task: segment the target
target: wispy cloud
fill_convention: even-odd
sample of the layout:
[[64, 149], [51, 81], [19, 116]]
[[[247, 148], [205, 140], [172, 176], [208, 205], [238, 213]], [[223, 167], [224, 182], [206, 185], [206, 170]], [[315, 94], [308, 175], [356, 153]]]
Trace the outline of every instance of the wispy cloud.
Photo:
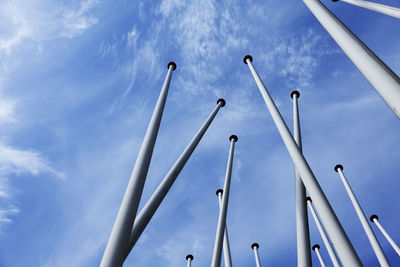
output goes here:
[[17, 175], [26, 173], [33, 175], [38, 175], [44, 172], [48, 172], [60, 178], [64, 178], [63, 174], [58, 172], [51, 168], [49, 162], [38, 153], [39, 152], [33, 151], [16, 149], [8, 144], [0, 142], [0, 175], [18, 174]]
[[[180, 56], [184, 63], [186, 79], [178, 79], [181, 88], [187, 97], [200, 96], [211, 93], [216, 96], [221, 95], [221, 89], [214, 85], [223, 74], [223, 69], [221, 63], [228, 64], [232, 62], [230, 53], [237, 50], [245, 47], [248, 43], [247, 38], [242, 34], [243, 26], [237, 21], [240, 16], [239, 10], [231, 2], [224, 2], [223, 8], [215, 1], [210, 0], [200, 2], [186, 1], [175, 1], [165, 0], [161, 2], [159, 10], [164, 22], [169, 25], [170, 31], [180, 48]], [[202, 86], [202, 90], [198, 89]]]
[[8, 29], [0, 34], [0, 55], [5, 53], [9, 55], [14, 50], [30, 48], [33, 44], [38, 50], [41, 42], [61, 37], [65, 37], [72, 38], [82, 33], [89, 28], [97, 23], [98, 19], [91, 14], [92, 9], [98, 4], [97, 0], [82, 0], [77, 7], [66, 7], [52, 1], [44, 1], [40, 3], [25, 0], [23, 1], [6, 1], [2, 4], [0, 13], [4, 20]]
[[80, 6], [77, 8], [70, 8], [66, 9], [63, 13], [63, 23], [64, 29], [61, 34], [66, 37], [71, 38], [82, 33], [89, 28], [98, 23], [98, 19], [91, 14], [92, 9], [98, 4], [98, 0], [85, 0], [80, 2]]
[[123, 104], [125, 100], [135, 86], [138, 78], [148, 77], [154, 83], [160, 76], [162, 72], [162, 68], [165, 72], [165, 64], [163, 69], [160, 60], [160, 51], [157, 49], [161, 41], [160, 38], [160, 32], [161, 28], [158, 23], [153, 23], [148, 27], [152, 37], [153, 38], [144, 40], [141, 39], [142, 33], [138, 31], [135, 25], [126, 33], [119, 38], [115, 38], [111, 43], [103, 42], [100, 44], [99, 51], [103, 58], [109, 56], [118, 62], [118, 69], [123, 72], [128, 79], [129, 82], [126, 88], [123, 88], [121, 92], [108, 111], [108, 114], [112, 114], [116, 108]]
[[[55, 177], [62, 179], [66, 178], [64, 174], [55, 170], [51, 165], [51, 163], [38, 152], [33, 150], [20, 149], [13, 146], [8, 142], [3, 139], [7, 139], [3, 136], [0, 142], [0, 222], [0, 234], [4, 225], [12, 222], [11, 218], [19, 213], [19, 209], [13, 203], [13, 199], [15, 190], [12, 186], [11, 179], [24, 174], [33, 176], [37, 176], [43, 173], [49, 173]], [[14, 112], [15, 101], [9, 100], [3, 98], [0, 102], [1, 106], [0, 111], [0, 125], [4, 125], [4, 123], [17, 122]]]
[[268, 47], [261, 55], [261, 61], [264, 61], [268, 71], [283, 78], [286, 84], [290, 88], [308, 88], [311, 86], [318, 67], [321, 63], [321, 60], [327, 56], [340, 53], [339, 49], [330, 48], [328, 44], [329, 39], [321, 37], [313, 28], [308, 28], [306, 31], [302, 30], [288, 36], [281, 36], [272, 41], [269, 42]]
[[[0, 231], [1, 229], [2, 224], [7, 224], [12, 222], [11, 217], [14, 216], [19, 213], [19, 209], [13, 206], [10, 206], [6, 207], [1, 207], [0, 210]], [[1, 231], [0, 233], [1, 235]]]

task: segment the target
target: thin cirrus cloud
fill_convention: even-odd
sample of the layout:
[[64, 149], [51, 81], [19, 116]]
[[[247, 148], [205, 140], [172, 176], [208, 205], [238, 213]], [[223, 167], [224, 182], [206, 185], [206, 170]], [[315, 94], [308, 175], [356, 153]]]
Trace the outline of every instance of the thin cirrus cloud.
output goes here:
[[[12, 217], [17, 215], [20, 211], [18, 207], [13, 204], [13, 197], [17, 188], [13, 188], [10, 181], [12, 179], [18, 179], [18, 176], [24, 175], [37, 176], [43, 173], [49, 173], [53, 176], [62, 179], [66, 178], [64, 174], [55, 170], [51, 165], [51, 163], [38, 152], [33, 150], [20, 149], [15, 147], [8, 141], [2, 140], [0, 143], [0, 197], [1, 201], [0, 208], [0, 234], [6, 224], [12, 223]], [[15, 109], [16, 105], [15, 101], [3, 99], [1, 100], [0, 125], [10, 127], [10, 124], [17, 123], [18, 121], [15, 116]]]
[[[18, 56], [28, 52], [37, 52], [41, 50], [42, 44], [60, 37], [73, 38], [97, 23], [97, 19], [92, 15], [87, 14], [97, 5], [97, 1], [88, 0], [79, 2], [77, 7], [59, 6], [51, 1], [44, 2], [20, 1], [4, 1], [1, 5], [0, 11], [3, 23], [0, 29], [0, 59], [2, 60], [0, 72], [0, 81], [6, 80], [8, 75], [13, 74], [23, 62]], [[0, 208], [0, 230], [4, 225], [12, 222], [12, 217], [17, 215], [20, 211], [18, 207], [13, 204], [13, 198], [18, 188], [13, 188], [11, 179], [18, 179], [18, 176], [25, 175], [36, 176], [45, 173], [61, 179], [65, 179], [65, 174], [53, 168], [51, 162], [39, 152], [31, 149], [23, 149], [15, 147], [12, 143], [12, 136], [3, 133], [2, 140], [0, 144], [0, 193], [2, 201]], [[7, 99], [3, 93], [0, 105], [0, 124], [7, 129], [16, 124], [23, 124], [18, 118], [17, 106], [23, 104], [13, 100]], [[6, 92], [3, 85], [0, 90]]]
[[[61, 36], [71, 38], [82, 33], [89, 28], [97, 23], [97, 18], [91, 14], [91, 10], [98, 4], [98, 0], [86, 0], [78, 3], [77, 7], [71, 7], [60, 5], [51, 1], [45, 1], [40, 3], [29, 1], [6, 1], [2, 4], [1, 13], [4, 21], [7, 21], [2, 30], [5, 32], [5, 37], [0, 39], [0, 49], [9, 54], [24, 42], [23, 47], [27, 47], [26, 42], [32, 42], [37, 45], [44, 41], [54, 39]], [[4, 30], [7, 26], [7, 31]]]

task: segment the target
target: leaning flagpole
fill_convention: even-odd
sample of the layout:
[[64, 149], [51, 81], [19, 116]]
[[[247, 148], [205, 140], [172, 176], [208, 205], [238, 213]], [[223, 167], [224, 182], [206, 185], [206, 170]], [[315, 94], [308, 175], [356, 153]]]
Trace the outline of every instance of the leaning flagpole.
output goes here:
[[399, 257], [400, 255], [400, 249], [398, 245], [395, 242], [390, 236], [380, 223], [378, 220], [378, 216], [375, 214], [370, 216], [370, 221], [376, 224], [376, 225], [381, 232], [385, 237], [397, 254]]
[[175, 181], [177, 177], [183, 168], [210, 125], [220, 109], [225, 105], [225, 100], [221, 98], [217, 102], [216, 106], [191, 141], [171, 168], [160, 184], [140, 212], [135, 221], [130, 233], [130, 239], [128, 248], [125, 251], [124, 260], [125, 260], [148, 224]]
[[358, 201], [345, 176], [343, 172], [343, 166], [339, 164], [334, 167], [334, 169], [339, 175], [343, 183], [352, 203], [355, 210], [365, 232], [371, 245], [378, 260], [380, 265], [384, 267], [389, 267], [390, 265], [377, 239]]
[[400, 78], [371, 50], [353, 33], [333, 14], [318, 0], [302, 0], [321, 24], [327, 31], [353, 63], [365, 77], [395, 114], [400, 118]]
[[257, 243], [253, 243], [251, 246], [252, 249], [254, 253], [256, 263], [256, 267], [261, 267], [261, 265], [258, 251], [259, 247], [259, 244]]
[[225, 233], [226, 220], [228, 205], [230, 189], [232, 169], [234, 152], [235, 143], [238, 141], [238, 137], [235, 135], [231, 135], [229, 138], [230, 144], [230, 148], [227, 167], [226, 172], [224, 185], [222, 202], [219, 215], [215, 241], [212, 260], [211, 267], [220, 267], [222, 250], [223, 244], [224, 233]]
[[318, 258], [321, 265], [321, 267], [326, 267], [326, 266], [325, 262], [324, 262], [322, 257], [319, 251], [320, 247], [318, 244], [314, 244], [312, 247], [312, 251], [313, 249], [317, 255]]
[[320, 222], [316, 213], [312, 205], [312, 201], [310, 197], [307, 197], [306, 201], [309, 208], [314, 219], [316, 225], [323, 241], [327, 249], [329, 255], [331, 259], [332, 263], [334, 267], [340, 267], [340, 264], [332, 247], [323, 227]]
[[[230, 249], [228, 233], [227, 226], [225, 223], [225, 230], [223, 244], [223, 250], [225, 267], [232, 267], [232, 261]], [[219, 205], [219, 209], [221, 209], [222, 203], [222, 199], [223, 191], [222, 189], [218, 189], [216, 192], [216, 194], [218, 198]]]
[[268, 109], [280, 134], [285, 145], [293, 161], [308, 192], [315, 202], [315, 206], [328, 233], [335, 247], [342, 262], [346, 266], [363, 266], [358, 256], [346, 234], [323, 191], [302, 153], [298, 147], [280, 113], [253, 65], [251, 56], [248, 55], [243, 58], [244, 63], [248, 65]]
[[[309, 229], [307, 209], [306, 202], [306, 190], [298, 172], [295, 168], [296, 211], [296, 223], [297, 245], [297, 259], [298, 267], [311, 267], [312, 265], [310, 244]], [[293, 100], [293, 136], [298, 146], [300, 151], [302, 151], [302, 144], [301, 135], [299, 114], [298, 103], [298, 98], [300, 97], [300, 93], [296, 90], [289, 94]]]
[[[362, 0], [341, 0], [340, 1], [367, 9], [386, 15], [399, 19], [400, 19], [400, 8], [393, 7], [368, 1]], [[331, 0], [334, 2], [338, 2], [339, 0]]]
[[168, 72], [163, 85], [156, 105], [153, 113], [145, 136], [126, 190], [115, 222], [100, 264], [101, 267], [117, 267], [122, 266], [129, 243], [131, 230], [134, 223], [146, 178], [152, 155], [158, 132], [169, 89], [172, 73], [176, 69], [176, 65], [173, 61], [168, 64]]

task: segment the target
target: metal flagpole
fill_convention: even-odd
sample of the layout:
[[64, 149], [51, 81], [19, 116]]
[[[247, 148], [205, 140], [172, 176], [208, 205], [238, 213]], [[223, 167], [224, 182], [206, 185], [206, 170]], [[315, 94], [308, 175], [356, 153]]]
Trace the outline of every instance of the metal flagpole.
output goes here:
[[128, 248], [123, 252], [125, 252], [124, 259], [127, 257], [137, 241], [143, 232], [145, 228], [160, 205], [162, 201], [175, 181], [180, 172], [193, 152], [208, 128], [215, 117], [220, 108], [225, 105], [225, 100], [221, 98], [217, 101], [217, 105], [204, 123], [169, 171], [153, 194], [140, 212], [135, 221], [130, 233], [130, 240]]
[[315, 202], [315, 206], [328, 233], [335, 247], [342, 262], [346, 266], [363, 266], [351, 243], [343, 229], [331, 206], [307, 162], [292, 136], [280, 113], [257, 72], [252, 64], [252, 56], [246, 55], [243, 60], [249, 67], [252, 74], [262, 95], [271, 115], [287, 149], [293, 161], [308, 192]]
[[259, 267], [261, 267], [260, 258], [259, 260], [259, 255], [258, 251], [259, 245], [258, 243], [253, 243], [251, 246], [252, 250], [253, 249], [256, 262], [256, 266]]
[[[225, 231], [223, 243], [224, 260], [225, 264], [226, 267], [232, 267], [232, 262], [230, 249], [229, 240], [228, 234], [227, 225], [225, 225]], [[221, 209], [222, 202], [222, 198], [223, 190], [222, 189], [218, 189], [216, 192], [216, 194], [218, 198], [219, 204], [219, 208]]]
[[316, 253], [322, 267], [326, 267], [326, 266], [319, 251], [320, 247], [318, 244], [314, 244], [312, 248]]
[[130, 235], [135, 218], [145, 182], [159, 128], [166, 100], [169, 88], [173, 70], [176, 70], [176, 65], [173, 61], [168, 64], [168, 72], [152, 116], [145, 136], [125, 193], [115, 222], [100, 264], [101, 267], [113, 267], [122, 266], [125, 254], [128, 247]]
[[400, 78], [377, 56], [333, 14], [318, 0], [302, 0], [339, 46], [375, 89], [387, 104], [400, 119]]
[[230, 190], [232, 167], [234, 151], [235, 144], [238, 140], [238, 137], [235, 135], [231, 135], [229, 138], [230, 144], [230, 148], [228, 162], [226, 172], [224, 187], [223, 191], [224, 193], [222, 199], [222, 203], [219, 215], [215, 241], [214, 246], [212, 261], [211, 267], [220, 267], [221, 258], [223, 242], [223, 238], [225, 230], [227, 210]]
[[312, 201], [311, 198], [307, 197], [307, 200], [306, 200], [311, 212], [313, 217], [321, 236], [324, 243], [327, 249], [329, 255], [334, 266], [336, 267], [340, 267], [340, 264], [332, 247], [323, 227], [320, 222], [316, 213], [312, 205]]
[[[296, 199], [296, 216], [297, 250], [297, 257], [298, 267], [310, 267], [312, 266], [310, 245], [309, 230], [307, 208], [305, 198], [306, 200], [306, 190], [297, 170], [295, 168], [295, 177]], [[293, 136], [298, 146], [300, 151], [302, 151], [302, 145], [301, 136], [299, 115], [298, 104], [298, 100], [300, 93], [295, 90], [290, 95], [293, 100], [293, 117], [294, 131]]]
[[344, 175], [343, 170], [343, 166], [339, 164], [334, 167], [334, 169], [339, 175], [342, 181], [349, 196], [364, 230], [375, 253], [381, 266], [390, 266], [390, 265], [371, 227], [364, 213], [349, 184]]
[[[400, 8], [397, 8], [385, 5], [367, 1], [361, 0], [341, 0], [341, 1], [371, 10], [385, 15], [391, 16], [395, 18], [400, 19]], [[334, 2], [338, 2], [340, 0], [331, 0]]]
[[187, 267], [191, 267], [191, 262], [192, 262], [194, 258], [193, 255], [189, 254], [186, 256], [187, 263]]
[[383, 227], [378, 220], [378, 216], [374, 214], [370, 217], [370, 221], [376, 224], [376, 225], [388, 241], [399, 256], [400, 256], [400, 249], [399, 247], [386, 231]]

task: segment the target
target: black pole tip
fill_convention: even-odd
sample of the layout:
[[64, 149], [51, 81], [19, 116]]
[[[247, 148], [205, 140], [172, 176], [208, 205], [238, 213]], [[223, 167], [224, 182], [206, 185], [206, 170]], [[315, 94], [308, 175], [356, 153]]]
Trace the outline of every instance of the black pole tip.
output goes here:
[[170, 66], [172, 66], [174, 71], [175, 69], [176, 71], [177, 66], [175, 62], [169, 62], [167, 66], [169, 70]]
[[236, 135], [231, 135], [229, 138], [229, 142], [230, 140], [232, 143], [232, 139], [235, 143], [236, 142], [238, 141], [238, 137]]
[[257, 243], [253, 243], [251, 246], [251, 247], [253, 250], [255, 246], [258, 250], [259, 247], [259, 244]]
[[308, 201], [312, 202], [312, 201], [311, 197], [306, 197], [306, 204]]
[[194, 258], [193, 255], [189, 254], [186, 256], [186, 260], [189, 260], [190, 258], [191, 262]]
[[217, 189], [216, 192], [217, 197], [219, 194], [219, 193], [223, 194], [223, 190], [221, 189]]
[[340, 0], [332, 0], [332, 2], [338, 2]]
[[298, 97], [299, 99], [300, 95], [299, 91], [296, 90], [292, 91], [290, 95], [292, 99], [295, 94], [297, 99]]
[[251, 63], [252, 61], [253, 63], [253, 59], [251, 55], [246, 55], [243, 59], [243, 61], [246, 65], [247, 63], [247, 59], [249, 59]]
[[370, 216], [370, 221], [373, 222], [374, 222], [374, 219], [377, 219], [378, 221], [378, 216], [375, 214], [374, 214]]
[[316, 249], [320, 249], [320, 246], [318, 244], [314, 244], [312, 247], [312, 250], [316, 251], [314, 250]]
[[221, 107], [224, 107], [226, 103], [226, 101], [222, 98], [221, 98], [217, 100], [217, 104], [220, 104], [221, 102]]
[[343, 166], [341, 164], [337, 164], [334, 168], [334, 169], [337, 173], [339, 169], [342, 171], [343, 171]]

